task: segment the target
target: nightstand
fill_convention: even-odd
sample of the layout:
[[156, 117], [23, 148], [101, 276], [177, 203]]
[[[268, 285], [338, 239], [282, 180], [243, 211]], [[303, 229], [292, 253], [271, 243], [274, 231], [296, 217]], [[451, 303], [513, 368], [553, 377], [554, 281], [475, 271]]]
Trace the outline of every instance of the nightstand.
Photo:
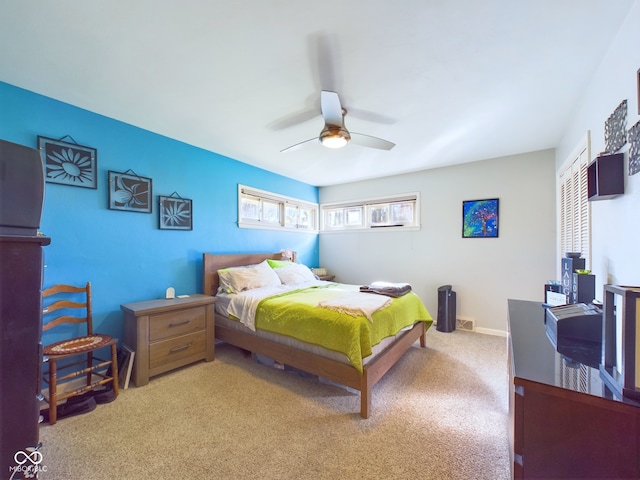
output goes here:
[[213, 361], [215, 352], [215, 318], [214, 309], [215, 297], [198, 294], [183, 298], [151, 300], [120, 305], [124, 315], [124, 343], [135, 351], [134, 362], [131, 379], [137, 387], [146, 385], [151, 377], [200, 360]]
[[335, 279], [335, 275], [318, 275], [318, 277], [320, 280], [327, 281], [332, 281]]

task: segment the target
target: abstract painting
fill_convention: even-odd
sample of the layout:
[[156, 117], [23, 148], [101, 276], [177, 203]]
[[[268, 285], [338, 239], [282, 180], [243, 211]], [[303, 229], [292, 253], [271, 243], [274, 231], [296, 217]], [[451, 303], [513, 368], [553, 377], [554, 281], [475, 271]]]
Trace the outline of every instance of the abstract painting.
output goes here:
[[469, 238], [498, 237], [499, 199], [488, 199], [467, 201], [463, 201], [463, 221], [462, 238]]
[[169, 230], [193, 230], [192, 221], [193, 215], [192, 200], [179, 197], [173, 194], [170, 196], [159, 196], [159, 228]]
[[53, 183], [95, 189], [97, 188], [97, 150], [93, 148], [54, 139], [38, 136], [38, 147], [41, 153], [43, 164], [45, 180], [48, 183]]

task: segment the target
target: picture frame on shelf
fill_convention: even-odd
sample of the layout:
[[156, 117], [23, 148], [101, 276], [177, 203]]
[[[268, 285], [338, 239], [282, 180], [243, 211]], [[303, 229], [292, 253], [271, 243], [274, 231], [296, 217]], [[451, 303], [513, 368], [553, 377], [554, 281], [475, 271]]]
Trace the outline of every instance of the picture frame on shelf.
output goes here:
[[114, 210], [148, 213], [152, 213], [152, 179], [140, 176], [132, 170], [128, 170], [124, 172], [108, 171], [108, 208]]
[[497, 238], [499, 235], [499, 198], [490, 198], [492, 199], [471, 200], [462, 202], [462, 238]]
[[191, 199], [183, 198], [175, 192], [168, 196], [159, 196], [159, 207], [158, 211], [159, 219], [159, 229], [164, 230], [193, 230], [193, 203]]
[[[38, 148], [41, 153], [45, 180], [46, 182], [78, 187], [97, 189], [97, 149], [77, 144], [71, 137], [67, 136], [58, 139], [54, 139], [42, 136], [37, 136]], [[68, 137], [74, 143], [63, 140]]]

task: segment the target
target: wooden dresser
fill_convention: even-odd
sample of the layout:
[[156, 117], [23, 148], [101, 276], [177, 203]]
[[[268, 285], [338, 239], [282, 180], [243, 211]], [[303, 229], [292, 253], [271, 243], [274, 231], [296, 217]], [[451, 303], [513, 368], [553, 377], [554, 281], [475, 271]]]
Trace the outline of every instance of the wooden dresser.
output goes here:
[[540, 302], [508, 300], [509, 317], [510, 435], [513, 475], [514, 479], [539, 478], [563, 479], [567, 478], [640, 479], [640, 404], [629, 399], [622, 398], [609, 389], [599, 372], [600, 346], [586, 348], [584, 343], [563, 344], [563, 354], [559, 353], [547, 337], [544, 321], [544, 310]]
[[138, 387], [147, 385], [149, 378], [199, 360], [213, 361], [215, 352], [215, 330], [214, 297], [199, 294], [183, 298], [151, 300], [121, 305], [124, 316], [124, 343], [135, 352], [131, 381]]
[[41, 337], [42, 329], [42, 315], [43, 247], [50, 244], [50, 237], [36, 236], [1, 235], [0, 240], [0, 470], [2, 479], [12, 477], [12, 472], [17, 472], [15, 478], [23, 478], [22, 471], [16, 471], [19, 467], [30, 468], [38, 467], [37, 456], [28, 453], [39, 444], [39, 415], [41, 383], [42, 353]]

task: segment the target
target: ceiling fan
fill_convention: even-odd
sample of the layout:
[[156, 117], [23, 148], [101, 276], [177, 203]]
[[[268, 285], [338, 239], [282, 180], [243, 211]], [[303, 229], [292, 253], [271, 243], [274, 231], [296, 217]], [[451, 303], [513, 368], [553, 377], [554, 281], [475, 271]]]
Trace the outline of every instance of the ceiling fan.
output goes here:
[[389, 141], [376, 137], [354, 132], [352, 133], [347, 130], [344, 123], [344, 118], [347, 113], [346, 109], [342, 107], [338, 94], [332, 91], [323, 90], [321, 93], [321, 113], [325, 123], [324, 127], [318, 136], [293, 145], [280, 151], [285, 152], [293, 151], [313, 143], [320, 142], [323, 146], [336, 149], [346, 146], [349, 142], [366, 147], [384, 150], [390, 150], [396, 145]]

